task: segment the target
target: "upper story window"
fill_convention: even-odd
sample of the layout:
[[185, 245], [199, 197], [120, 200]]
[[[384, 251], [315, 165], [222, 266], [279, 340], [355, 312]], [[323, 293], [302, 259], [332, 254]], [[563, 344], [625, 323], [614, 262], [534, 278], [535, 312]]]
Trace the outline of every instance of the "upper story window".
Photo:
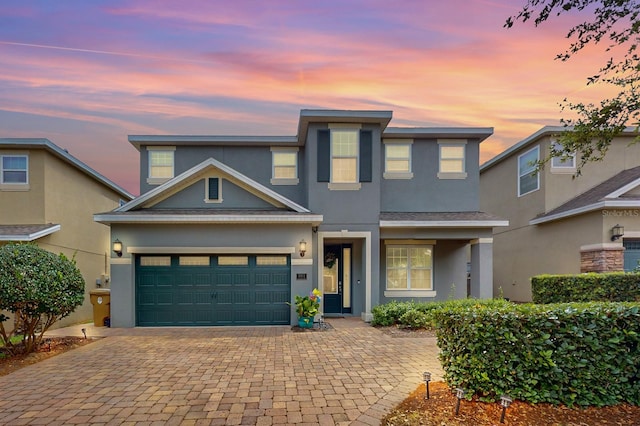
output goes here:
[[1, 170], [0, 179], [0, 183], [5, 184], [28, 184], [28, 155], [2, 155], [0, 165]]
[[329, 124], [329, 130], [318, 130], [318, 153], [317, 157], [318, 163], [318, 182], [328, 182], [328, 188], [332, 190], [359, 190], [362, 182], [372, 182], [372, 131], [362, 130], [359, 125], [340, 123], [336, 124]]
[[386, 179], [409, 179], [413, 177], [412, 168], [412, 140], [404, 140], [384, 139], [385, 155], [385, 171], [383, 177]]
[[298, 148], [282, 148], [272, 147], [272, 176], [271, 183], [274, 185], [294, 185], [299, 183], [298, 174]]
[[438, 141], [439, 147], [439, 170], [438, 177], [442, 179], [463, 179], [467, 177], [465, 166], [466, 160], [466, 140], [447, 140], [445, 141]]
[[[570, 154], [551, 158], [551, 171], [555, 173], [571, 173], [575, 172], [576, 168], [576, 156], [575, 152]], [[563, 146], [559, 143], [553, 140], [552, 145], [552, 151], [559, 152], [563, 152]]]
[[537, 164], [539, 160], [539, 146], [536, 147], [519, 156], [518, 159], [518, 196], [524, 195], [539, 189], [540, 184], [539, 179], [539, 174], [537, 171]]
[[174, 159], [175, 147], [147, 147], [148, 155], [148, 159], [149, 171], [147, 183], [152, 184], [161, 184], [174, 177]]
[[217, 177], [210, 177], [205, 180], [205, 203], [222, 203], [222, 179]]

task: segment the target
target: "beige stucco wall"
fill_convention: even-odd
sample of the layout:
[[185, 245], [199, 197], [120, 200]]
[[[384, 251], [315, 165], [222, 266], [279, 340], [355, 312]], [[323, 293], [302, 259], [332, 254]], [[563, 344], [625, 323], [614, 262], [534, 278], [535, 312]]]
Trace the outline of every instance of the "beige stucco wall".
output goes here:
[[[88, 292], [96, 287], [96, 280], [109, 273], [110, 231], [108, 226], [93, 221], [93, 214], [112, 210], [118, 206], [121, 195], [57, 157], [43, 150], [30, 150], [29, 155], [29, 175], [30, 191], [13, 193], [0, 191], [0, 205], [2, 209], [1, 224], [27, 224], [52, 223], [62, 225], [59, 231], [34, 241], [41, 247], [54, 253], [63, 253], [69, 258], [74, 258], [85, 280], [85, 301], [73, 314], [56, 324], [53, 328], [84, 322], [93, 321], [93, 312]], [[10, 209], [7, 205], [20, 206], [15, 213], [5, 215]]]

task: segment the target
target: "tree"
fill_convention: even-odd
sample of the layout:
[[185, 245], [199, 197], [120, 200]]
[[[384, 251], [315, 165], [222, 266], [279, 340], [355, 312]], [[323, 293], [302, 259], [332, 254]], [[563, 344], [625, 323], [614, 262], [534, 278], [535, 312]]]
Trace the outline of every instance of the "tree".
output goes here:
[[[84, 298], [84, 280], [74, 261], [67, 258], [62, 254], [56, 255], [40, 248], [34, 244], [8, 244], [0, 248], [0, 311], [8, 311], [14, 314], [18, 327], [8, 332], [5, 326], [8, 317], [0, 313], [0, 338], [6, 349], [13, 354], [20, 352], [29, 353], [38, 348], [46, 331], [57, 321], [71, 314]], [[20, 343], [16, 344], [11, 341], [16, 336], [22, 336]]]
[[[576, 171], [578, 175], [586, 163], [603, 159], [614, 137], [620, 134], [630, 124], [636, 126], [636, 133], [640, 125], [640, 57], [637, 49], [640, 41], [640, 2], [636, 0], [529, 0], [517, 15], [508, 18], [504, 26], [510, 29], [517, 20], [523, 23], [532, 20], [536, 27], [554, 16], [576, 12], [593, 13], [593, 19], [574, 26], [567, 32], [567, 38], [573, 40], [566, 51], [557, 55], [556, 59], [566, 61], [589, 45], [597, 45], [603, 42], [607, 44], [605, 51], [611, 54], [610, 59], [601, 67], [597, 73], [587, 78], [587, 85], [602, 84], [613, 86], [619, 92], [614, 97], [601, 100], [599, 105], [570, 102], [565, 98], [561, 104], [562, 111], [569, 109], [577, 114], [577, 118], [562, 118], [561, 122], [568, 130], [557, 136], [561, 148], [551, 150], [551, 157], [564, 157], [578, 152], [581, 159]], [[640, 141], [639, 135], [634, 142]]]

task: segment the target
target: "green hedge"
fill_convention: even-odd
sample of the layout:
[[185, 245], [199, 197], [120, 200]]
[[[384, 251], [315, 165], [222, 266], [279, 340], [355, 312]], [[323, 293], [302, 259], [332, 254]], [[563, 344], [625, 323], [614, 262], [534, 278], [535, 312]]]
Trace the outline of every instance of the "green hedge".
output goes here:
[[375, 306], [372, 310], [373, 317], [371, 324], [375, 326], [390, 326], [395, 325], [408, 328], [431, 328], [435, 327], [435, 319], [434, 315], [437, 310], [446, 309], [451, 307], [474, 306], [479, 304], [493, 306], [504, 306], [510, 304], [502, 299], [460, 299], [441, 302], [413, 302], [415, 301], [404, 302], [392, 301], [385, 304]]
[[636, 273], [590, 273], [575, 275], [542, 275], [531, 277], [533, 303], [562, 303], [595, 301], [628, 302], [640, 301], [640, 274]]
[[445, 378], [449, 385], [464, 388], [486, 401], [496, 400], [505, 393], [513, 398], [530, 402], [588, 406], [613, 405], [624, 402], [640, 405], [640, 305], [629, 303], [573, 303], [575, 304], [487, 306], [480, 305], [452, 307], [435, 312], [438, 343], [441, 350], [440, 358], [445, 372]]

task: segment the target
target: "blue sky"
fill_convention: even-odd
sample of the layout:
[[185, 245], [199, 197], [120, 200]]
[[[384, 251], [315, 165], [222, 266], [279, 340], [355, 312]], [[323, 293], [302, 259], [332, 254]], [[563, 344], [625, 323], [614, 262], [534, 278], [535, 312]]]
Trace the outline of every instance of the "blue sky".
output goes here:
[[127, 141], [128, 134], [295, 135], [301, 108], [381, 109], [394, 111], [393, 126], [478, 126], [495, 128], [495, 134], [481, 145], [482, 163], [545, 125], [558, 125], [560, 114], [559, 102], [566, 97], [578, 101], [593, 101], [603, 94], [602, 89], [586, 87], [586, 77], [596, 72], [603, 56], [593, 48], [564, 64], [553, 59], [569, 45], [564, 37], [573, 17], [554, 20], [537, 29], [527, 23], [508, 30], [502, 27], [507, 17], [517, 12], [520, 2], [511, 0], [367, 1], [335, 0], [316, 2], [297, 0], [243, 1], [122, 1], [30, 1], [4, 0], [0, 15], [0, 137], [46, 137], [133, 193], [138, 193], [138, 153]]

